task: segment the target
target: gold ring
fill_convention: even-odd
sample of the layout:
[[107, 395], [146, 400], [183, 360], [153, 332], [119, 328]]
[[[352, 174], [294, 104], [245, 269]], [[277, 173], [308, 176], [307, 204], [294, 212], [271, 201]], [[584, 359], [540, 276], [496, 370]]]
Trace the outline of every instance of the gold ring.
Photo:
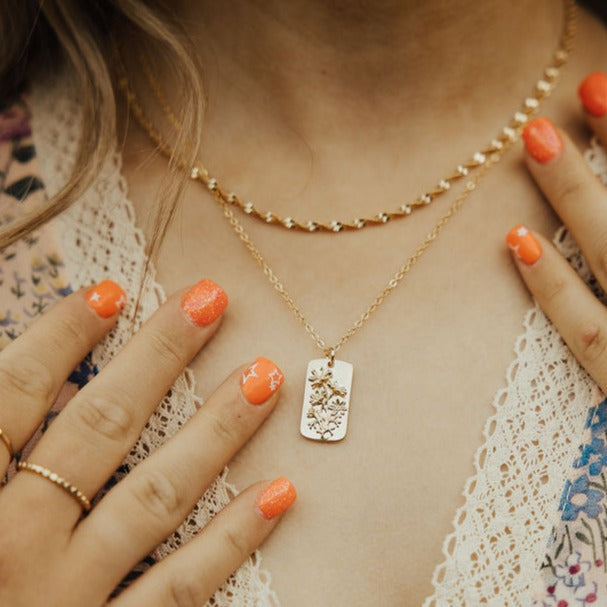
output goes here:
[[24, 461], [19, 461], [17, 465], [18, 470], [31, 472], [40, 476], [56, 484], [77, 501], [85, 513], [91, 511], [91, 505], [89, 499], [77, 488], [55, 473], [39, 465]]
[[14, 456], [14, 452], [13, 448], [12, 443], [7, 434], [0, 428], [0, 440], [3, 442], [7, 449], [11, 460]]

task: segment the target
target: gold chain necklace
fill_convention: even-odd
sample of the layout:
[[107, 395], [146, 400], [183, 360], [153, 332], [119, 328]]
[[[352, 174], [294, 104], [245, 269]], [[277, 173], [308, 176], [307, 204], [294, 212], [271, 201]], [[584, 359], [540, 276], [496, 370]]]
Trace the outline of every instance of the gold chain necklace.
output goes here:
[[[211, 182], [200, 169], [183, 166], [184, 170], [189, 170], [191, 178], [204, 184], [222, 208], [224, 215], [249, 252], [261, 267], [265, 275], [324, 355], [324, 358], [311, 360], [308, 365], [300, 428], [302, 435], [311, 439], [326, 442], [339, 441], [345, 437], [349, 413], [353, 368], [352, 364], [335, 358], [338, 351], [363, 325], [391, 292], [396, 288], [453, 216], [458, 212], [472, 191], [476, 189], [491, 167], [498, 163], [520, 135], [526, 119], [511, 128], [513, 132], [485, 157], [473, 177], [469, 179], [446, 213], [441, 217], [414, 252], [394, 274], [383, 289], [349, 329], [334, 345], [328, 345], [306, 318], [236, 217], [231, 207], [232, 201], [228, 200], [216, 182]], [[560, 67], [547, 68], [544, 73], [550, 70], [551, 87], [545, 91], [542, 100], [552, 91], [560, 75], [560, 69], [566, 62], [572, 49], [575, 32], [575, 1], [565, 0], [566, 17], [560, 45], [554, 56]], [[147, 118], [134, 92], [129, 86], [126, 77], [121, 77], [119, 83], [127, 98], [134, 117], [150, 138], [165, 155], [170, 156], [172, 150]], [[540, 100], [534, 110], [538, 110]]]
[[[519, 110], [515, 112], [509, 122], [490, 143], [472, 155], [468, 160], [457, 166], [455, 170], [441, 180], [432, 188], [415, 199], [399, 205], [396, 209], [381, 211], [372, 217], [359, 217], [349, 220], [333, 220], [327, 223], [311, 219], [302, 221], [289, 216], [283, 217], [272, 211], [262, 209], [249, 201], [245, 202], [236, 194], [223, 187], [215, 177], [211, 176], [205, 165], [201, 162], [190, 169], [192, 178], [199, 179], [212, 194], [218, 195], [227, 203], [238, 208], [248, 215], [267, 224], [284, 228], [308, 233], [357, 231], [366, 227], [383, 225], [392, 220], [407, 217], [415, 210], [430, 204], [437, 198], [449, 191], [453, 186], [485, 165], [488, 157], [495, 153], [502, 152], [503, 148], [516, 140], [520, 128], [536, 113], [541, 103], [552, 91], [557, 81], [560, 69], [566, 62], [571, 49], [574, 36], [576, 9], [574, 0], [564, 0], [565, 22], [559, 45], [550, 63], [544, 70], [542, 77], [536, 82], [533, 93], [525, 99]], [[180, 130], [181, 126], [159, 84], [147, 59], [141, 55], [139, 59], [143, 72], [152, 91], [173, 129]], [[140, 123], [145, 122], [148, 134], [165, 154], [170, 155], [170, 151], [159, 132], [144, 115], [138, 103], [131, 108]]]

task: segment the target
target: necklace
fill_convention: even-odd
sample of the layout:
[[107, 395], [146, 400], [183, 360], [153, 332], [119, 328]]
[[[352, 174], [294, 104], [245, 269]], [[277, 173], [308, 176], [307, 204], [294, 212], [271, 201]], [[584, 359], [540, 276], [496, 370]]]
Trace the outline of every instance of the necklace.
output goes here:
[[[283, 217], [273, 211], [261, 209], [249, 201], [245, 202], [236, 194], [223, 187], [202, 162], [191, 168], [192, 179], [199, 179], [213, 195], [221, 197], [226, 203], [239, 209], [248, 215], [269, 225], [308, 233], [357, 231], [366, 227], [383, 225], [392, 220], [408, 217], [413, 211], [430, 204], [437, 198], [449, 191], [455, 185], [485, 165], [488, 157], [502, 151], [504, 147], [515, 141], [521, 128], [538, 110], [542, 101], [551, 93], [558, 79], [560, 68], [565, 64], [572, 49], [576, 15], [575, 0], [564, 0], [565, 17], [563, 31], [557, 49], [553, 55], [551, 63], [544, 69], [542, 77], [536, 82], [533, 93], [525, 99], [519, 110], [515, 112], [507, 125], [502, 128], [497, 136], [430, 189], [415, 199], [402, 203], [395, 209], [381, 211], [371, 217], [359, 217], [348, 220], [332, 220], [328, 223], [311, 219], [303, 221], [289, 216]], [[160, 86], [146, 57], [141, 54], [139, 58], [143, 73], [156, 99], [173, 129], [180, 130], [181, 126]], [[170, 155], [170, 148], [163, 149], [166, 145], [161, 135], [145, 117], [139, 105], [135, 104], [131, 109], [140, 123], [145, 122], [148, 134], [166, 155]]]
[[[208, 179], [198, 167], [182, 167], [189, 171], [191, 179], [203, 183], [221, 207], [226, 218], [236, 234], [259, 265], [274, 288], [280, 295], [318, 347], [323, 352], [324, 358], [313, 359], [308, 364], [300, 427], [301, 434], [308, 439], [326, 442], [338, 441], [345, 438], [349, 415], [353, 368], [351, 363], [336, 359], [335, 355], [350, 338], [358, 331], [391, 292], [396, 288], [453, 216], [457, 213], [491, 167], [498, 163], [517, 140], [528, 115], [512, 128], [512, 133], [486, 155], [446, 213], [442, 215], [414, 252], [394, 274], [383, 289], [355, 322], [334, 345], [328, 345], [307, 319], [249, 236], [231, 208], [232, 204], [215, 180]], [[575, 32], [575, 1], [565, 0], [566, 17], [560, 46], [553, 57], [560, 67], [546, 68], [545, 73], [550, 69], [551, 84], [543, 97], [547, 96], [554, 87], [560, 74], [560, 68], [565, 64], [572, 49]], [[127, 98], [134, 117], [150, 138], [164, 154], [170, 156], [172, 150], [147, 118], [134, 92], [125, 77], [119, 79], [119, 83]], [[530, 114], [539, 108], [539, 99], [535, 108], [529, 108]]]

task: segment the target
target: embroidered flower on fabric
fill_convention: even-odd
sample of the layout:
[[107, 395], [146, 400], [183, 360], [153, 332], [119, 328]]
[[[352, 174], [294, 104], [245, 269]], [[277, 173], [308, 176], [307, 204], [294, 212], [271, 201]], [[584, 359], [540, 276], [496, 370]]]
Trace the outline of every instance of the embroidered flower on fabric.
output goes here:
[[568, 556], [564, 565], [558, 564], [555, 569], [557, 578], [562, 581], [566, 586], [579, 588], [585, 584], [584, 574], [590, 570], [591, 565], [589, 561], [581, 561], [581, 552], [575, 552]]
[[561, 520], [568, 521], [572, 521], [577, 519], [579, 513], [584, 512], [589, 518], [597, 518], [601, 512], [601, 500], [604, 494], [601, 490], [590, 488], [588, 476], [583, 474], [574, 481], [567, 480], [562, 495], [559, 505], [558, 510], [562, 512]]
[[590, 476], [598, 476], [603, 468], [603, 467], [607, 466], [607, 446], [602, 438], [594, 437], [590, 444], [586, 444], [579, 447], [581, 455], [573, 464], [575, 468], [579, 468], [587, 466]]
[[529, 589], [532, 600], [531, 607], [553, 607], [556, 605], [554, 592], [558, 580], [553, 576], [549, 586], [547, 586], [547, 576], [536, 576], [533, 581]]
[[596, 603], [598, 598], [598, 584], [595, 582], [590, 582], [576, 588], [575, 593], [576, 607], [585, 607]]
[[592, 437], [604, 437], [607, 430], [607, 399], [605, 399], [597, 406], [590, 409], [588, 418], [586, 424], [586, 428], [590, 428]]
[[591, 607], [604, 604], [598, 600], [603, 597], [596, 582], [589, 582], [576, 587], [572, 586], [564, 586], [558, 583], [547, 588], [545, 595], [540, 598], [534, 598], [531, 607]]

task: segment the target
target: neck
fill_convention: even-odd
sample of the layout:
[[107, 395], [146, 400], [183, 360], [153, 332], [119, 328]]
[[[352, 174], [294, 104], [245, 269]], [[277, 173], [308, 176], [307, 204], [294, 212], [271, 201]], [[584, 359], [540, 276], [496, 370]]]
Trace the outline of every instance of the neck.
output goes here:
[[[328, 219], [352, 215], [367, 215], [397, 205], [384, 202], [413, 199], [495, 137], [529, 95], [557, 46], [563, 23], [563, 4], [556, 0], [494, 0], [490, 2], [441, 0], [236, 0], [179, 0], [173, 10], [193, 41], [205, 71], [205, 89], [208, 101], [202, 138], [202, 160], [223, 185], [280, 214]], [[169, 74], [156, 75], [176, 106], [181, 100]]]
[[206, 66], [214, 66], [223, 81], [231, 83], [249, 103], [260, 102], [274, 121], [279, 117], [306, 136], [334, 135], [341, 129], [351, 129], [353, 122], [360, 128], [384, 121], [392, 124], [405, 113], [417, 116], [446, 109], [469, 117], [476, 107], [493, 115], [500, 107], [489, 94], [504, 95], [509, 108], [527, 93], [557, 43], [563, 17], [562, 3], [551, 0], [495, 0], [486, 3], [475, 0], [426, 0], [422, 3], [409, 0], [288, 0], [226, 0], [220, 3], [183, 1], [180, 10]]

